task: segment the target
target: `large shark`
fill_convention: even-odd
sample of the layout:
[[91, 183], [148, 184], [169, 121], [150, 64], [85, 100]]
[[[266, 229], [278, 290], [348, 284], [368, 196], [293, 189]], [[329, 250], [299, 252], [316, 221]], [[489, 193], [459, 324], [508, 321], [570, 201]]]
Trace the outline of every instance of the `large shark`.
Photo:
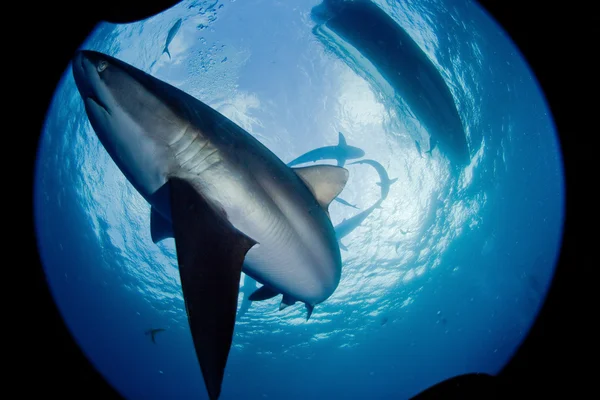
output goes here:
[[330, 297], [339, 284], [342, 265], [339, 246], [328, 211], [329, 203], [343, 190], [348, 178], [348, 170], [337, 166], [321, 165], [292, 169], [246, 131], [212, 108], [188, 94], [122, 61], [98, 52], [83, 50], [76, 53], [72, 62], [73, 74], [89, 120], [100, 141], [129, 182], [151, 206], [151, 229], [154, 242], [166, 237], [174, 236], [183, 295], [193, 342], [210, 400], [218, 399], [234, 331], [241, 270], [264, 285], [260, 290], [281, 293], [285, 303], [304, 302], [309, 316], [315, 306]]
[[338, 166], [343, 167], [347, 160], [359, 158], [364, 156], [365, 152], [360, 148], [348, 145], [344, 136], [341, 132], [339, 132], [338, 141], [338, 146], [326, 146], [315, 149], [304, 154], [291, 161], [287, 165], [289, 166], [329, 159], [337, 161]]
[[[385, 81], [380, 84], [393, 88], [395, 95], [401, 97], [421, 124], [425, 127], [430, 136], [429, 152], [436, 146], [444, 153], [455, 166], [460, 167], [469, 163], [470, 156], [464, 128], [453, 96], [447, 84], [435, 65], [426, 54], [404, 29], [389, 15], [377, 5], [368, 0], [324, 0], [321, 4], [314, 7], [311, 14], [316, 23], [313, 32], [319, 40], [335, 52], [358, 53], [372, 65]], [[347, 61], [353, 57], [344, 57]]]
[[376, 184], [381, 187], [381, 198], [382, 200], [386, 199], [389, 193], [390, 186], [398, 180], [398, 178], [390, 179], [388, 174], [385, 168], [378, 162], [374, 160], [368, 159], [363, 159], [352, 163], [349, 165], [356, 164], [368, 164], [372, 166], [376, 170], [380, 177], [380, 181]]

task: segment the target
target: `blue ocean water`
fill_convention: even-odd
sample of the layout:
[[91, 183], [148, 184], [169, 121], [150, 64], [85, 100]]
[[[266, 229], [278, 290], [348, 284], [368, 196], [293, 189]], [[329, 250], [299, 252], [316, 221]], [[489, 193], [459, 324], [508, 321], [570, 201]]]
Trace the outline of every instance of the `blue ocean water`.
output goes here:
[[[339, 43], [325, 43], [314, 35], [310, 10], [321, 1], [305, 0], [187, 1], [144, 21], [126, 25], [100, 24], [81, 47], [113, 55], [192, 94], [238, 123], [286, 162], [316, 147], [336, 144], [340, 130], [348, 142], [385, 166], [391, 178], [398, 178], [385, 201], [344, 239], [342, 282], [332, 297], [316, 307], [309, 322], [300, 304], [278, 312], [279, 297], [255, 304], [239, 315], [221, 398], [394, 398], [410, 396], [448, 377], [469, 372], [498, 373], [524, 339], [546, 295], [559, 249], [564, 212], [564, 183], [560, 151], [549, 109], [531, 71], [501, 28], [474, 2], [461, 0], [381, 1], [375, 2], [408, 32], [436, 66], [453, 93], [467, 136], [472, 162], [456, 174], [445, 155], [434, 149], [432, 155], [420, 154], [414, 143], [427, 133], [400, 100], [387, 92], [370, 66], [335, 51]], [[172, 238], [156, 245], [150, 240], [149, 207], [116, 167], [91, 129], [69, 67], [55, 93], [40, 143], [35, 188], [35, 208], [39, 246], [51, 291], [74, 338], [107, 381], [128, 399], [198, 398], [206, 395], [186, 319]], [[350, 179], [341, 196], [361, 211], [334, 202], [329, 209], [334, 226], [372, 205], [379, 198], [378, 175], [367, 165], [349, 165]], [[162, 53], [168, 30], [179, 17], [184, 22], [169, 47], [171, 58]], [[164, 328], [153, 343], [144, 332], [151, 328]], [[242, 293], [254, 283], [244, 277], [240, 284]]]

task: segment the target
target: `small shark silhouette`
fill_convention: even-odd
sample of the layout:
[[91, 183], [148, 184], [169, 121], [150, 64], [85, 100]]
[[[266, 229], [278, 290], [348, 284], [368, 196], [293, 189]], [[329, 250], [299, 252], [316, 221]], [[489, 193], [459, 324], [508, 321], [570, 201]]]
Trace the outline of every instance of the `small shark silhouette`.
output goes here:
[[152, 342], [155, 343], [155, 336], [157, 333], [165, 331], [166, 330], [162, 328], [159, 328], [155, 329], [150, 329], [144, 333], [147, 335], [150, 335], [151, 337]]
[[306, 153], [289, 162], [287, 165], [291, 166], [299, 164], [318, 161], [327, 159], [336, 160], [338, 166], [343, 167], [347, 160], [359, 158], [364, 156], [365, 152], [360, 148], [348, 145], [344, 136], [341, 132], [339, 132], [338, 141], [338, 145], [334, 146], [326, 146], [317, 148]]
[[390, 179], [385, 168], [378, 162], [374, 160], [366, 159], [361, 160], [350, 163], [350, 165], [355, 164], [368, 164], [372, 166], [376, 170], [380, 178], [380, 182], [376, 184], [381, 187], [381, 198], [382, 200], [387, 198], [390, 188], [390, 186], [398, 180], [398, 178]]

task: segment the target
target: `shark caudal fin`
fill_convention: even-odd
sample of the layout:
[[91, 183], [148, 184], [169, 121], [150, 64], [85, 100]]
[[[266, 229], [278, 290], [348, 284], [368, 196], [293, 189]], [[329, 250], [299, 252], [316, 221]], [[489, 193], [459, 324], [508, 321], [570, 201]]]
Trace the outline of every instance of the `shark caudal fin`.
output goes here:
[[239, 231], [229, 222], [224, 211], [210, 204], [187, 180], [179, 178], [170, 178], [171, 210], [177, 257], [184, 301], [194, 345], [210, 400], [219, 399], [225, 369], [233, 338], [242, 265], [247, 251], [257, 243]]
[[170, 60], [171, 58], [171, 56], [169, 51], [168, 46], [166, 46], [163, 51], [164, 54], [165, 52], [168, 56]]

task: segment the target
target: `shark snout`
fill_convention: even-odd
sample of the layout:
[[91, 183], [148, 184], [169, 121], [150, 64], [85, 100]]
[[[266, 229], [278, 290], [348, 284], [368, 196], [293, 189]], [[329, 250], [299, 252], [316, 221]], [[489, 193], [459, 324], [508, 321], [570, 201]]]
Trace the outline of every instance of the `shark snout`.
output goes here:
[[73, 74], [78, 89], [83, 98], [93, 95], [93, 88], [92, 81], [99, 78], [99, 72], [107, 65], [107, 61], [102, 59], [100, 54], [92, 51], [81, 50], [76, 52], [72, 62]]
[[106, 109], [105, 102], [101, 101], [99, 93], [101, 84], [101, 73], [105, 70], [108, 65], [108, 61], [104, 55], [94, 51], [84, 50], [80, 50], [75, 53], [72, 62], [72, 67], [74, 79], [78, 90], [81, 96], [84, 100], [89, 99]]

